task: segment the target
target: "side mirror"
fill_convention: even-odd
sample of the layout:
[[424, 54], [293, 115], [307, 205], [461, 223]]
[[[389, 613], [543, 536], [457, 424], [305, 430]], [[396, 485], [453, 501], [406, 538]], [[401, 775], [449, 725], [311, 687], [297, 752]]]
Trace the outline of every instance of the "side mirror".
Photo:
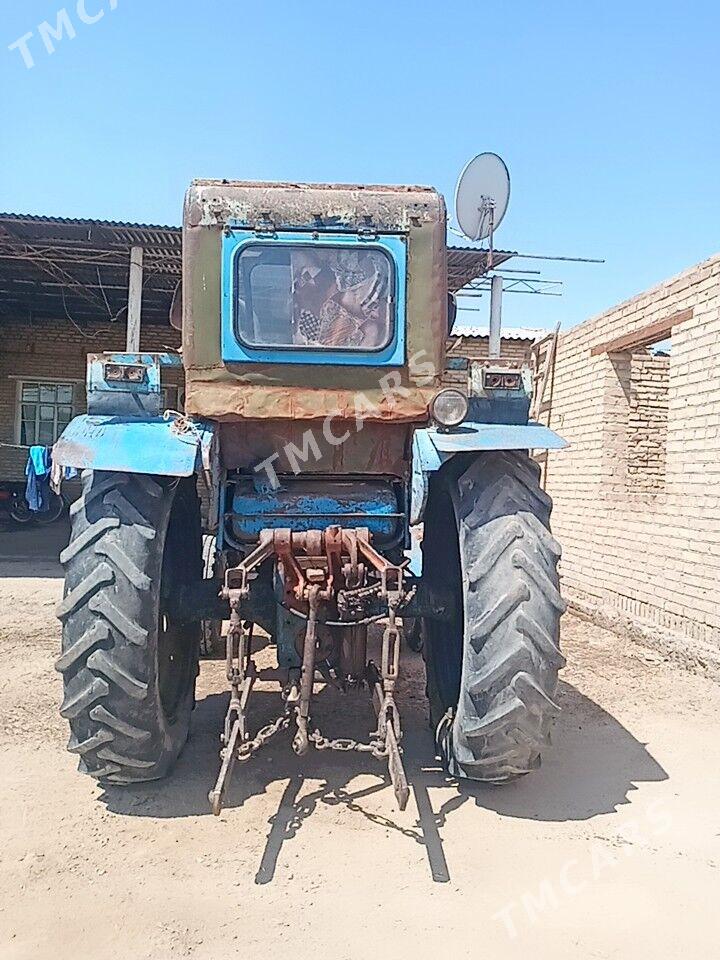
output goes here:
[[448, 293], [448, 335], [451, 335], [457, 315], [457, 304], [455, 295], [452, 293]]
[[173, 293], [169, 314], [169, 321], [171, 326], [178, 331], [182, 331], [182, 313], [183, 309], [182, 290], [182, 281], [178, 281]]

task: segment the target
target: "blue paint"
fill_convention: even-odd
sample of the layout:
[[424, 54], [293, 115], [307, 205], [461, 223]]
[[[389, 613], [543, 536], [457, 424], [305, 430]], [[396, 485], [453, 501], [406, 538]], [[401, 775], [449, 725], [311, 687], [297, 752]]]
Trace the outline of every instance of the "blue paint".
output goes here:
[[508, 393], [501, 394], [498, 390], [499, 395], [495, 397], [487, 396], [483, 397], [473, 396], [469, 397], [469, 404], [468, 421], [476, 424], [491, 425], [510, 425], [527, 426], [531, 398], [527, 395], [519, 392], [515, 395]]
[[192, 430], [181, 433], [176, 431], [172, 420], [167, 421], [159, 417], [144, 419], [126, 417], [81, 415], [73, 419], [54, 446], [53, 458], [62, 465], [85, 469], [171, 476], [190, 476], [199, 468], [203, 451], [207, 451], [212, 440], [214, 427], [206, 423], [197, 423]]
[[[100, 416], [138, 417], [145, 419], [161, 416], [162, 411], [161, 367], [182, 367], [181, 355], [162, 352], [157, 354], [139, 353], [106, 353], [89, 356], [87, 371], [87, 403], [88, 413]], [[106, 380], [105, 369], [107, 364], [117, 365], [143, 366], [143, 378], [137, 382], [122, 380]]]
[[427, 500], [428, 488], [428, 477], [456, 454], [498, 450], [562, 449], [568, 444], [556, 433], [543, 425], [535, 423], [515, 424], [465, 422], [458, 428], [450, 432], [442, 432], [434, 428], [416, 429], [413, 439], [410, 524], [416, 524], [422, 521]]
[[[478, 424], [501, 424], [526, 426], [528, 422], [532, 391], [532, 380], [529, 368], [524, 368], [520, 371], [509, 371], [502, 368], [497, 369], [482, 362], [472, 361], [469, 366], [470, 378], [467, 422]], [[488, 387], [486, 378], [489, 374], [509, 372], [521, 374], [516, 388], [496, 387]]]
[[417, 429], [413, 434], [412, 456], [411, 495], [410, 524], [412, 525], [420, 522], [424, 514], [428, 492], [428, 474], [439, 470], [444, 461], [432, 442], [430, 430], [426, 429]]
[[412, 537], [410, 547], [403, 552], [408, 561], [407, 570], [412, 576], [420, 578], [422, 574], [423, 566], [423, 556], [421, 543], [416, 537]]
[[[246, 228], [225, 233], [222, 240], [222, 321], [221, 342], [222, 358], [225, 363], [273, 363], [370, 366], [386, 367], [403, 365], [405, 361], [405, 329], [407, 262], [407, 250], [404, 238], [398, 236], [380, 235], [368, 240], [357, 234], [291, 231], [260, 235]], [[389, 345], [382, 350], [365, 352], [354, 350], [291, 348], [254, 348], [240, 342], [235, 333], [235, 269], [237, 258], [247, 245], [270, 246], [279, 244], [292, 244], [306, 246], [330, 246], [381, 250], [390, 256], [394, 266], [394, 300], [396, 309], [394, 335]]]
[[400, 525], [399, 508], [393, 487], [382, 482], [362, 481], [355, 483], [340, 482], [334, 484], [325, 480], [304, 479], [288, 482], [287, 487], [263, 493], [256, 491], [251, 480], [236, 483], [232, 504], [232, 526], [235, 537], [246, 542], [256, 541], [262, 529], [290, 528], [294, 531], [322, 530], [331, 524], [346, 527], [368, 527], [377, 542], [394, 538]]
[[440, 455], [466, 451], [514, 449], [563, 449], [568, 443], [554, 432], [545, 426], [537, 423], [513, 424], [464, 422], [459, 428], [450, 432], [441, 432], [436, 429], [427, 429], [432, 444]]
[[[88, 413], [102, 416], [157, 417], [161, 415], [162, 400], [160, 370], [160, 363], [152, 355], [112, 354], [89, 356], [87, 371], [87, 405]], [[105, 368], [108, 363], [119, 366], [131, 365], [144, 367], [144, 374], [142, 380], [135, 382], [120, 380], [105, 380]]]
[[453, 371], [466, 371], [469, 365], [469, 361], [467, 357], [460, 357], [448, 356], [446, 359], [446, 369]]
[[104, 362], [115, 363], [142, 364], [148, 366], [158, 365], [162, 367], [183, 368], [182, 356], [178, 354], [166, 352], [152, 353], [115, 353], [109, 352], [102, 355]]
[[279, 604], [276, 608], [276, 628], [275, 639], [277, 647], [277, 656], [278, 666], [281, 670], [300, 669], [302, 664], [302, 659], [298, 651], [298, 647], [302, 649], [305, 631], [305, 622]]

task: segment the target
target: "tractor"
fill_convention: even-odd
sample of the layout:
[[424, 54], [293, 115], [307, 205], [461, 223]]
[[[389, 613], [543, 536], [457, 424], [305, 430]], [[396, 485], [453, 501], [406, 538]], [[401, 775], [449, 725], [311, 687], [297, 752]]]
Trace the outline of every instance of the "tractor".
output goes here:
[[[453, 302], [448, 293], [446, 206], [434, 188], [197, 180], [187, 190], [183, 218], [182, 345], [181, 354], [107, 353], [88, 358], [88, 413], [73, 420], [55, 446], [55, 462], [82, 470], [82, 496], [71, 506], [72, 536], [61, 557], [67, 579], [58, 612], [62, 625], [63, 715], [80, 769], [104, 785], [146, 782], [169, 774], [190, 734], [202, 623], [224, 621], [229, 699], [216, 782], [209, 794], [212, 810], [219, 814], [232, 769], [286, 729], [296, 755], [315, 749], [359, 750], [385, 764], [401, 810], [408, 799], [397, 688], [405, 632], [425, 656], [429, 713], [438, 755], [451, 775], [498, 785], [537, 768], [558, 708], [554, 700], [560, 667], [559, 624], [564, 608], [556, 569], [561, 549], [549, 530], [551, 505], [530, 452], [561, 448], [565, 441], [529, 417], [531, 379], [528, 368], [500, 357], [459, 363], [468, 378], [456, 388], [442, 385]], [[378, 723], [363, 742], [336, 740], [313, 721], [313, 699], [322, 684], [370, 694]], [[249, 708], [257, 671], [253, 656], [260, 630], [276, 648], [279, 688], [277, 720], [257, 731]], [[182, 411], [163, 410], [161, 370], [182, 363], [186, 392]], [[203, 576], [203, 524], [214, 536], [211, 576]], [[377, 662], [368, 659], [368, 633], [376, 623]], [[499, 340], [496, 310], [491, 339]]]

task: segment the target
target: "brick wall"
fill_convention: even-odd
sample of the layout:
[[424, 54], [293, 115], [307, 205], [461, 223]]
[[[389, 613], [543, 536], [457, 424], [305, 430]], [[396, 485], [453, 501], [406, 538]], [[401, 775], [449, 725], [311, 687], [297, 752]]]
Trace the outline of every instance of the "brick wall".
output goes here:
[[[476, 360], [482, 360], [488, 358], [489, 338], [481, 336], [462, 336], [449, 338], [446, 342], [447, 358], [458, 357]], [[533, 340], [505, 337], [501, 341], [501, 357], [530, 364]], [[455, 386], [466, 383], [468, 373], [445, 369], [442, 379], [443, 386]]]
[[[668, 648], [720, 670], [720, 607], [717, 594], [720, 581], [720, 259], [719, 255], [563, 334], [559, 340], [549, 424], [571, 443], [568, 449], [548, 455], [545, 482], [555, 502], [553, 530], [563, 544], [562, 576], [566, 597], [594, 616], [636, 630]], [[592, 347], [665, 318], [691, 307], [693, 316], [674, 328], [669, 358], [652, 358], [644, 352], [591, 355]]]
[[[51, 381], [73, 380], [77, 382], [74, 401], [76, 413], [84, 412], [86, 359], [88, 353], [125, 349], [125, 328], [123, 324], [100, 324], [89, 327], [84, 337], [68, 320], [27, 322], [4, 319], [0, 320], [0, 442], [16, 443], [16, 419], [18, 382], [24, 378], [32, 379], [45, 378]], [[166, 347], [177, 348], [180, 344], [180, 334], [168, 325], [159, 326], [147, 324], [141, 329], [141, 349], [149, 351], [158, 351]], [[178, 384], [180, 375], [173, 370], [167, 377], [164, 370], [163, 375], [169, 384]]]
[[664, 489], [669, 399], [669, 357], [640, 354], [632, 355], [630, 366], [627, 442], [627, 461], [628, 483], [631, 488], [658, 491]]
[[[473, 359], [485, 359], [488, 355], [489, 338], [481, 336], [466, 337], [468, 336], [448, 338], [446, 345], [449, 356], [467, 357]], [[533, 340], [526, 339], [503, 337], [501, 341], [501, 357], [530, 362]]]

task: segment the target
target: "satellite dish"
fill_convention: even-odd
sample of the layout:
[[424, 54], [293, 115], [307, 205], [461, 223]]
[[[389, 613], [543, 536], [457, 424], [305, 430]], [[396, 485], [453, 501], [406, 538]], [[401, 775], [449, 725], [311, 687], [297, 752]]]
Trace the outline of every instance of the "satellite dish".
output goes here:
[[457, 222], [464, 236], [471, 241], [480, 241], [491, 235], [499, 226], [506, 212], [510, 194], [510, 178], [506, 164], [496, 153], [486, 152], [480, 154], [467, 163], [458, 180], [455, 197], [455, 209]]

